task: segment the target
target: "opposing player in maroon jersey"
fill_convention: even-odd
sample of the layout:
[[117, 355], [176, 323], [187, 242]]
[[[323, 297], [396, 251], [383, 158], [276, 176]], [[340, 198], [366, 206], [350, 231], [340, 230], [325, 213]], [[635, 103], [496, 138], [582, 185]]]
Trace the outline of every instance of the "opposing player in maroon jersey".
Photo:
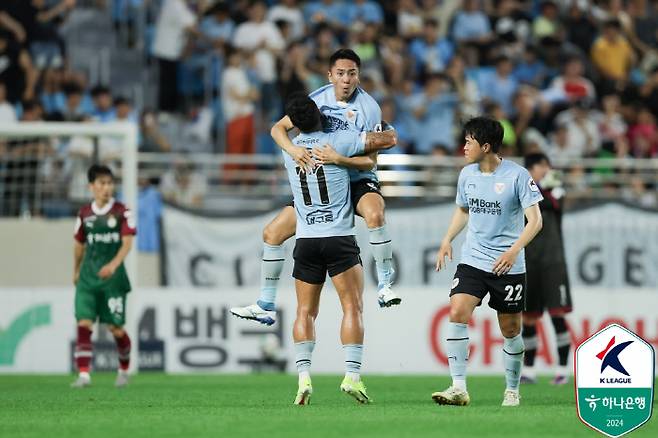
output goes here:
[[123, 262], [132, 247], [136, 229], [133, 214], [127, 207], [113, 198], [114, 190], [114, 176], [107, 166], [93, 165], [88, 170], [89, 187], [95, 200], [80, 209], [75, 226], [74, 258], [75, 312], [77, 323], [77, 341], [74, 355], [79, 372], [78, 377], [71, 387], [83, 387], [91, 385], [90, 368], [92, 356], [92, 347], [91, 336], [95, 321], [107, 324], [115, 339], [118, 352], [119, 368], [115, 386], [120, 387], [127, 385], [131, 345], [130, 339], [123, 327], [125, 323], [126, 297], [131, 287]]

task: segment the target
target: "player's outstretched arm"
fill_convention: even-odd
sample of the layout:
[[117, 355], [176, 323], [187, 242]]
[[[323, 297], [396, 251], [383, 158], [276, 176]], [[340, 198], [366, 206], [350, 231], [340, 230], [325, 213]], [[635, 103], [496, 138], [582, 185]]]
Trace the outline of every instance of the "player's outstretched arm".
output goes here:
[[393, 129], [388, 131], [380, 132], [369, 132], [366, 134], [365, 149], [365, 154], [370, 154], [370, 153], [385, 149], [388, 149], [394, 146], [397, 142], [397, 132]]
[[82, 261], [84, 254], [85, 248], [84, 244], [81, 243], [75, 239], [74, 244], [74, 265], [73, 282], [75, 286], [78, 281], [79, 277], [80, 269]]
[[437, 253], [436, 272], [448, 266], [445, 259], [447, 256], [449, 261], [452, 261], [452, 249], [451, 242], [463, 229], [467, 223], [469, 216], [467, 207], [460, 207], [458, 206], [453, 214], [449, 227], [441, 243], [441, 245]]
[[532, 241], [542, 228], [543, 224], [539, 204], [537, 203], [525, 209], [524, 212], [527, 222], [521, 234], [515, 243], [494, 262], [493, 273], [499, 275], [504, 275], [511, 269], [520, 251]]
[[270, 133], [277, 145], [292, 157], [295, 162], [299, 165], [301, 169], [312, 169], [315, 165], [313, 158], [306, 148], [295, 146], [289, 138], [287, 133], [295, 127], [288, 116], [285, 116], [274, 124], [271, 129]]
[[115, 256], [112, 260], [102, 267], [98, 274], [99, 278], [105, 279], [111, 277], [124, 260], [125, 258], [132, 248], [134, 239], [134, 235], [123, 235], [122, 238], [122, 244], [119, 250]]
[[372, 170], [376, 165], [376, 153], [368, 155], [349, 157], [344, 156], [336, 151], [331, 145], [326, 144], [321, 147], [315, 147], [312, 152], [315, 162], [319, 164], [332, 164], [344, 167], [352, 168], [365, 171]]

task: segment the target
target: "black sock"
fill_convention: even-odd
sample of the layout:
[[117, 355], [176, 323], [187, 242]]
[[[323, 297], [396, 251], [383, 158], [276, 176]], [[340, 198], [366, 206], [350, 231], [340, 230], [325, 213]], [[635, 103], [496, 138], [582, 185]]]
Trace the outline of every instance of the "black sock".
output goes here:
[[525, 347], [524, 364], [526, 366], [533, 366], [537, 350], [537, 346], [536, 325], [525, 325], [524, 323], [523, 327], [522, 336], [524, 343]]
[[562, 316], [551, 317], [551, 320], [555, 330], [558, 355], [559, 361], [559, 365], [566, 366], [568, 362], [570, 348], [571, 346], [571, 342], [565, 318]]

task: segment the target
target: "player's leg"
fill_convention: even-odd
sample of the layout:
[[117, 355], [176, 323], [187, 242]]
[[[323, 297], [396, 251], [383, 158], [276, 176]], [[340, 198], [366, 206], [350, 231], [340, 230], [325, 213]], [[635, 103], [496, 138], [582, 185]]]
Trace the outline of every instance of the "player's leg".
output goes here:
[[546, 268], [539, 263], [528, 260], [526, 261], [527, 287], [525, 293], [525, 309], [523, 313], [523, 325], [522, 336], [525, 347], [524, 361], [521, 378], [521, 383], [534, 384], [537, 380], [536, 372], [534, 368], [534, 364], [538, 347], [537, 329], [536, 326], [538, 319], [540, 319], [545, 309], [544, 298], [546, 287], [543, 274]]
[[452, 381], [452, 385], [445, 390], [433, 393], [432, 398], [437, 404], [466, 405], [471, 402], [466, 383], [467, 365], [469, 350], [469, 337], [468, 324], [474, 310], [481, 302], [488, 291], [482, 277], [485, 272], [461, 263], [457, 268], [453, 281], [450, 296], [450, 308], [449, 321], [446, 331], [446, 352]]
[[362, 363], [364, 331], [362, 314], [363, 306], [363, 270], [361, 264], [359, 263], [331, 277], [339, 298], [343, 314], [340, 333], [345, 357], [345, 376], [340, 386], [341, 390], [355, 399], [358, 403], [367, 403], [371, 401], [367, 394], [366, 388], [360, 376]]
[[521, 376], [521, 383], [534, 384], [537, 380], [536, 372], [534, 368], [534, 364], [538, 346], [537, 329], [537, 320], [541, 317], [541, 313], [533, 312], [523, 312], [522, 321], [523, 322], [522, 337], [524, 343], [525, 349], [523, 368]]
[[89, 386], [91, 383], [90, 371], [93, 354], [93, 345], [91, 339], [94, 322], [97, 317], [97, 312], [96, 299], [94, 291], [78, 285], [75, 295], [75, 315], [77, 322], [77, 335], [74, 356], [78, 372], [78, 377], [70, 386], [78, 388]]
[[99, 311], [99, 321], [107, 325], [115, 340], [118, 356], [118, 362], [117, 376], [115, 382], [115, 387], [125, 387], [128, 383], [128, 371], [130, 363], [131, 340], [128, 334], [123, 328], [125, 324], [126, 304], [126, 293], [120, 290], [112, 288], [109, 288], [104, 291], [104, 299]]
[[518, 406], [520, 402], [519, 388], [524, 351], [524, 342], [521, 334], [522, 320], [522, 312], [525, 307], [526, 274], [510, 274], [499, 276], [490, 273], [487, 282], [490, 292], [489, 306], [498, 312], [498, 320], [500, 329], [504, 339], [502, 349], [503, 362], [505, 370], [506, 389], [504, 393], [502, 406]]
[[265, 228], [263, 232], [263, 256], [261, 264], [261, 290], [259, 299], [256, 303], [245, 307], [230, 308], [232, 314], [241, 318], [258, 321], [263, 324], [270, 325], [274, 324], [276, 319], [275, 306], [277, 289], [285, 259], [283, 243], [295, 234], [296, 224], [295, 209], [287, 205]]
[[293, 328], [293, 337], [295, 345], [295, 359], [298, 372], [298, 391], [295, 399], [294, 404], [299, 405], [303, 405], [310, 404], [310, 399], [312, 392], [312, 386], [311, 382], [310, 371], [312, 360], [312, 355], [315, 345], [315, 329], [314, 324], [319, 312], [319, 303], [320, 295], [323, 284], [313, 284], [297, 279], [296, 278], [295, 285], [297, 300], [297, 308], [296, 317]]
[[312, 354], [315, 344], [315, 332], [314, 323], [319, 311], [319, 305], [320, 293], [326, 277], [327, 269], [319, 249], [321, 239], [309, 238], [307, 239], [297, 239], [293, 255], [294, 260], [293, 275], [295, 279], [295, 284], [297, 299], [297, 311], [293, 329], [293, 338], [295, 343], [296, 363], [299, 375], [297, 392], [294, 404], [300, 405], [309, 404], [312, 391], [310, 373]]
[[562, 385], [568, 383], [571, 372], [568, 363], [571, 346], [571, 340], [565, 315], [572, 311], [572, 303], [566, 265], [561, 264], [550, 268], [547, 275], [546, 306], [550, 314], [553, 327], [555, 332], [558, 356], [558, 364], [555, 376], [551, 383], [558, 385]]
[[369, 239], [371, 250], [375, 259], [378, 282], [378, 301], [381, 308], [401, 304], [401, 298], [393, 292], [391, 288], [394, 272], [392, 261], [393, 256], [391, 239], [386, 226], [385, 217], [385, 201], [379, 190], [377, 183], [367, 180], [361, 180], [351, 185], [353, 203], [355, 210], [365, 221], [369, 231]]

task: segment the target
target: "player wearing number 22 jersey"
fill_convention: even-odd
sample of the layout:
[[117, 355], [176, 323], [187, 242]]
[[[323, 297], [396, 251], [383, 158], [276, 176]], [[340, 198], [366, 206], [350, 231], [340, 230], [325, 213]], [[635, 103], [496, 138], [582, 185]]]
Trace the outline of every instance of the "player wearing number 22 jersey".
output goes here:
[[[469, 346], [468, 323], [475, 308], [489, 295], [489, 306], [497, 311], [500, 329], [504, 338], [502, 352], [505, 369], [506, 387], [502, 406], [518, 406], [520, 373], [524, 350], [521, 334], [521, 313], [524, 309], [525, 297], [525, 267], [524, 248], [541, 229], [542, 223], [538, 203], [543, 199], [540, 190], [525, 168], [509, 160], [499, 157], [497, 153], [502, 143], [503, 129], [499, 122], [491, 119], [479, 117], [468, 121], [464, 127], [466, 145], [464, 151], [468, 163], [459, 174], [456, 201], [457, 207], [437, 255], [437, 271], [445, 267], [445, 257], [452, 259], [451, 241], [468, 224], [467, 237], [462, 247], [461, 261], [456, 270], [450, 294], [450, 320], [446, 332], [446, 350], [453, 383], [447, 390], [433, 393], [432, 397], [438, 404], [466, 405], [471, 401], [466, 388], [466, 374]], [[524, 216], [528, 222], [524, 226]]]
[[[283, 153], [289, 180], [293, 193], [296, 218], [296, 243], [293, 254], [294, 262], [293, 273], [298, 303], [293, 332], [299, 381], [298, 391], [294, 403], [300, 405], [309, 404], [312, 391], [310, 375], [311, 358], [315, 343], [314, 322], [319, 310], [319, 297], [327, 275], [331, 278], [340, 300], [343, 311], [341, 338], [345, 355], [345, 378], [340, 386], [341, 390], [361, 403], [369, 403], [365, 387], [360, 378], [363, 348], [363, 330], [361, 308], [363, 289], [363, 272], [354, 230], [354, 211], [351, 199], [350, 177], [347, 168], [332, 164], [319, 164], [309, 171], [302, 170], [287, 153]], [[350, 131], [322, 132], [322, 115], [313, 100], [302, 94], [292, 96], [286, 107], [286, 112], [292, 123], [302, 132], [292, 140], [295, 146], [307, 149], [315, 153], [328, 145], [344, 156], [362, 155], [393, 146], [396, 140], [395, 131], [371, 133]]]
[[127, 207], [113, 198], [114, 180], [111, 170], [105, 166], [93, 165], [88, 172], [89, 187], [94, 196], [94, 202], [81, 208], [76, 221], [74, 239], [74, 282], [76, 286], [75, 299], [75, 316], [78, 323], [78, 335], [74, 354], [79, 373], [77, 380], [71, 385], [75, 387], [84, 387], [91, 384], [90, 372], [92, 356], [91, 334], [96, 321], [107, 324], [115, 339], [118, 352], [119, 370], [115, 386], [125, 386], [127, 382], [131, 344], [129, 336], [122, 328], [125, 323], [126, 297], [131, 287], [123, 262], [131, 247], [136, 230], [133, 214]]

